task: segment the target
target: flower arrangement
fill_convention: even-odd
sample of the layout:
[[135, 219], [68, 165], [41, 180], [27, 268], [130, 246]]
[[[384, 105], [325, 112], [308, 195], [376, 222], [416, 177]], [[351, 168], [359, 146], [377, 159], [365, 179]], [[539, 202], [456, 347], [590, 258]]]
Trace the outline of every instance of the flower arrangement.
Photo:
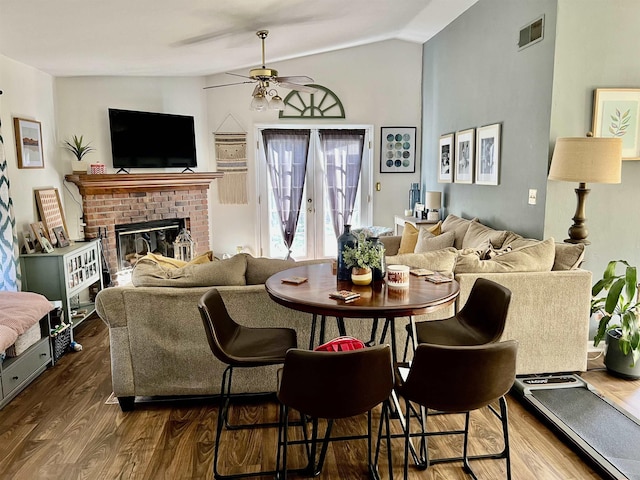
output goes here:
[[96, 149], [89, 144], [91, 143], [83, 144], [83, 136], [77, 137], [79, 136], [74, 135], [71, 142], [66, 140], [64, 148], [72, 152], [78, 161], [81, 161], [84, 156], [89, 153]]
[[367, 239], [364, 233], [357, 234], [357, 241], [355, 247], [346, 246], [343, 253], [345, 264], [350, 268], [381, 268], [384, 255], [384, 248], [381, 248], [380, 245]]

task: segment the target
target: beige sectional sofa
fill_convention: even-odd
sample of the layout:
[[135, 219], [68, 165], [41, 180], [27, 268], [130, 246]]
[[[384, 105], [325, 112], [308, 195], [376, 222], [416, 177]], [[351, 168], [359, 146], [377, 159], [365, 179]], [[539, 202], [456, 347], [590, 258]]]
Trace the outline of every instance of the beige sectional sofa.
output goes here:
[[[217, 395], [224, 366], [211, 353], [197, 307], [200, 296], [214, 285], [219, 289], [230, 314], [237, 322], [249, 326], [287, 326], [297, 329], [299, 347], [306, 347], [309, 343], [311, 315], [285, 308], [271, 300], [264, 289], [264, 282], [273, 273], [298, 265], [293, 261], [259, 258], [241, 254], [228, 259], [178, 267], [160, 264], [157, 258], [142, 259], [133, 271], [133, 285], [103, 289], [96, 298], [97, 313], [109, 327], [113, 391], [123, 405], [131, 406], [135, 396]], [[591, 280], [590, 272], [576, 268], [553, 271], [512, 271], [501, 267], [499, 272], [454, 272], [462, 292], [456, 304], [427, 316], [417, 317], [417, 321], [447, 317], [463, 305], [476, 278], [481, 276], [495, 280], [511, 289], [513, 296], [504, 338], [514, 338], [520, 341], [517, 374], [576, 371], [585, 369]], [[396, 254], [408, 237], [383, 237], [390, 263], [404, 263], [428, 268], [436, 263], [444, 270], [466, 265], [467, 270], [472, 269], [479, 250], [463, 248], [464, 233], [460, 237], [461, 225], [456, 224], [458, 248], [446, 247], [431, 251]], [[276, 388], [275, 366], [234, 372], [234, 393], [273, 392]], [[366, 341], [370, 339], [371, 319], [345, 319], [348, 333]], [[525, 241], [510, 234], [514, 253], [528, 256], [518, 244]], [[398, 321], [396, 327], [398, 340], [401, 345], [406, 335], [405, 322]], [[334, 321], [328, 320], [327, 338], [338, 335]], [[442, 224], [441, 232], [452, 231], [455, 221]], [[550, 244], [540, 247], [548, 253]]]

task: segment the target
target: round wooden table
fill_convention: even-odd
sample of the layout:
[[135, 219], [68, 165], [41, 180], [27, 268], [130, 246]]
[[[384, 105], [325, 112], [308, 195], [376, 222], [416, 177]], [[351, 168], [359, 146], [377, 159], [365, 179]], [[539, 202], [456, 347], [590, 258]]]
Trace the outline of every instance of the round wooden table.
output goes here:
[[[348, 281], [338, 281], [329, 263], [298, 266], [275, 274], [267, 279], [265, 286], [270, 297], [278, 303], [289, 308], [314, 314], [314, 326], [317, 315], [336, 317], [339, 321], [343, 318], [385, 318], [390, 329], [393, 354], [396, 359], [395, 323], [394, 319], [398, 317], [409, 317], [412, 330], [416, 339], [413, 316], [431, 312], [447, 306], [454, 302], [459, 293], [459, 284], [455, 281], [439, 284], [428, 282], [423, 277], [410, 276], [410, 286], [401, 288], [389, 287], [383, 280], [368, 286], [357, 286]], [[346, 302], [328, 297], [330, 293], [344, 289], [358, 292], [361, 296], [354, 301]], [[281, 280], [292, 277], [306, 277], [307, 281], [297, 285], [285, 283]], [[313, 328], [310, 342], [314, 340]]]

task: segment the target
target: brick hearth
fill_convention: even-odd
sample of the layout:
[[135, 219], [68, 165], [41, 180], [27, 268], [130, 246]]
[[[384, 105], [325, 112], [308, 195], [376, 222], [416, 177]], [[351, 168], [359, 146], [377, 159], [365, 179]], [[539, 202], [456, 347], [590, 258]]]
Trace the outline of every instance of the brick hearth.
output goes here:
[[196, 253], [201, 253], [210, 249], [208, 213], [208, 190], [211, 180], [221, 177], [219, 173], [202, 174], [80, 175], [69, 175], [65, 178], [77, 185], [82, 196], [86, 238], [98, 238], [99, 231], [106, 232], [106, 240], [102, 242], [112, 275], [117, 270], [117, 263], [115, 225], [167, 219], [184, 218], [187, 226], [196, 245]]

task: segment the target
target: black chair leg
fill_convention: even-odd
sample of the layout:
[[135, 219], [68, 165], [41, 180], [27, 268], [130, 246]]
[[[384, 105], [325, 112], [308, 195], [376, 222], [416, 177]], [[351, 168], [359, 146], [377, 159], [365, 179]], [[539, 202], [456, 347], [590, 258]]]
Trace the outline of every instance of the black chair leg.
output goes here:
[[501, 418], [503, 430], [504, 446], [504, 455], [506, 462], [506, 466], [507, 480], [511, 480], [511, 472], [510, 451], [510, 447], [508, 427], [508, 410], [506, 400], [504, 396], [499, 399], [501, 414]]

